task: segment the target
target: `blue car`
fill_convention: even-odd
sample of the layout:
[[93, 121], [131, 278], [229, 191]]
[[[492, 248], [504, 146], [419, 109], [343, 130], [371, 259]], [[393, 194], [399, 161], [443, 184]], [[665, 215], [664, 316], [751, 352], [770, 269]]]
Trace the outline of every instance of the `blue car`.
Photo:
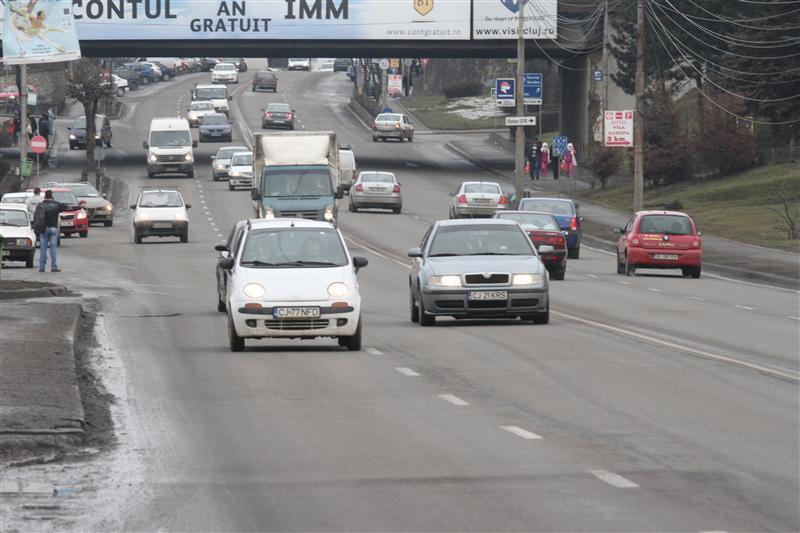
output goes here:
[[227, 116], [221, 113], [210, 113], [203, 116], [199, 125], [199, 142], [216, 141], [223, 141], [232, 142], [232, 127], [231, 122]]
[[520, 202], [518, 210], [523, 211], [534, 211], [552, 214], [557, 221], [562, 231], [566, 235], [568, 251], [568, 258], [573, 259], [579, 259], [580, 247], [582, 239], [581, 222], [583, 218], [577, 214], [578, 204], [572, 200], [563, 198], [548, 198], [536, 197], [534, 198], [523, 198]]

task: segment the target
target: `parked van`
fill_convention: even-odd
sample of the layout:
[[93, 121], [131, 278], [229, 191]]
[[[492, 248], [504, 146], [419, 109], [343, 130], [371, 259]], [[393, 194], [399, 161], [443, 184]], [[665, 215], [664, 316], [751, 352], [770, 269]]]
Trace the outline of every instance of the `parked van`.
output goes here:
[[358, 176], [355, 158], [354, 154], [352, 150], [340, 147], [339, 154], [339, 181], [338, 185], [341, 185], [345, 191], [348, 191]]
[[154, 118], [151, 122], [148, 140], [143, 142], [143, 146], [147, 151], [147, 161], [148, 177], [153, 178], [156, 174], [171, 173], [180, 173], [185, 174], [189, 177], [194, 177], [194, 165], [193, 148], [197, 146], [197, 142], [192, 139], [189, 123], [185, 118]]

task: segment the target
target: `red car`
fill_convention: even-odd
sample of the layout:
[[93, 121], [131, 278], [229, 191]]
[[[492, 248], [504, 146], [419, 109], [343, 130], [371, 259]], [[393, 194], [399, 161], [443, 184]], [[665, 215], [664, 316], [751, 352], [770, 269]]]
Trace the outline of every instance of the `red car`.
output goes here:
[[[564, 280], [567, 266], [568, 251], [566, 238], [553, 214], [527, 211], [504, 211], [496, 214], [494, 218], [509, 219], [516, 221], [528, 235], [532, 243], [538, 251], [541, 260], [553, 280]], [[543, 248], [542, 245], [549, 246], [549, 248]]]
[[[45, 190], [52, 190], [54, 200], [68, 205], [72, 208], [60, 213], [60, 233], [68, 237], [76, 233], [83, 238], [88, 237], [89, 223], [89, 218], [86, 212], [72, 190], [61, 187], [49, 187], [42, 189], [41, 199], [43, 199]], [[33, 189], [28, 189], [28, 192], [33, 192]]]
[[685, 213], [669, 211], [642, 211], [634, 214], [624, 228], [618, 227], [612, 231], [622, 234], [617, 243], [617, 273], [632, 276], [637, 268], [681, 269], [684, 276], [701, 277], [702, 249], [701, 232], [697, 231], [694, 221]]

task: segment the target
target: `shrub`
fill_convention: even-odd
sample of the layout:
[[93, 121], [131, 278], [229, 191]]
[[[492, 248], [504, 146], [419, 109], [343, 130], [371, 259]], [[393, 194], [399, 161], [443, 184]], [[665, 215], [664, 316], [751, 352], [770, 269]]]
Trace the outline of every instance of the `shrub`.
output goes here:
[[470, 82], [461, 82], [449, 85], [443, 87], [443, 94], [448, 99], [463, 97], [479, 96], [484, 92], [484, 88], [483, 84], [477, 81]]
[[605, 189], [608, 178], [618, 172], [620, 165], [619, 148], [610, 148], [599, 146], [593, 150], [590, 156], [590, 161], [591, 169], [595, 176], [600, 182], [602, 189]]
[[670, 95], [664, 92], [657, 92], [647, 104], [645, 136], [645, 147], [644, 170], [645, 178], [655, 186], [669, 184], [692, 179], [689, 154], [689, 144], [685, 136], [680, 134], [682, 130], [678, 111]]

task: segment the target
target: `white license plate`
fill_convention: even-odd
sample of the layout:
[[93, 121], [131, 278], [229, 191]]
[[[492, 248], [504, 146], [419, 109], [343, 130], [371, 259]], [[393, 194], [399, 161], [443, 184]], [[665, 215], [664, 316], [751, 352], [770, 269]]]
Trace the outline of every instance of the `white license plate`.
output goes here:
[[380, 188], [370, 187], [369, 189], [368, 187], [368, 192], [375, 193], [383, 193], [387, 192], [386, 189]]
[[63, 220], [65, 221], [61, 221], [61, 226], [67, 227], [71, 227], [74, 226], [74, 221], [70, 220]]
[[679, 256], [675, 254], [655, 254], [653, 259], [660, 260], [678, 260]]
[[282, 124], [286, 121], [277, 119], [272, 119], [272, 122], [276, 124]]
[[508, 295], [507, 291], [470, 291], [468, 294], [468, 299], [471, 301], [489, 301], [506, 300], [508, 299]]
[[273, 309], [273, 317], [279, 319], [297, 319], [320, 318], [320, 307], [277, 307]]
[[165, 229], [172, 228], [172, 224], [170, 223], [165, 223], [161, 222], [163, 223], [153, 223], [152, 227], [155, 229]]
[[220, 132], [211, 132], [210, 135], [215, 136], [220, 136], [223, 134]]

